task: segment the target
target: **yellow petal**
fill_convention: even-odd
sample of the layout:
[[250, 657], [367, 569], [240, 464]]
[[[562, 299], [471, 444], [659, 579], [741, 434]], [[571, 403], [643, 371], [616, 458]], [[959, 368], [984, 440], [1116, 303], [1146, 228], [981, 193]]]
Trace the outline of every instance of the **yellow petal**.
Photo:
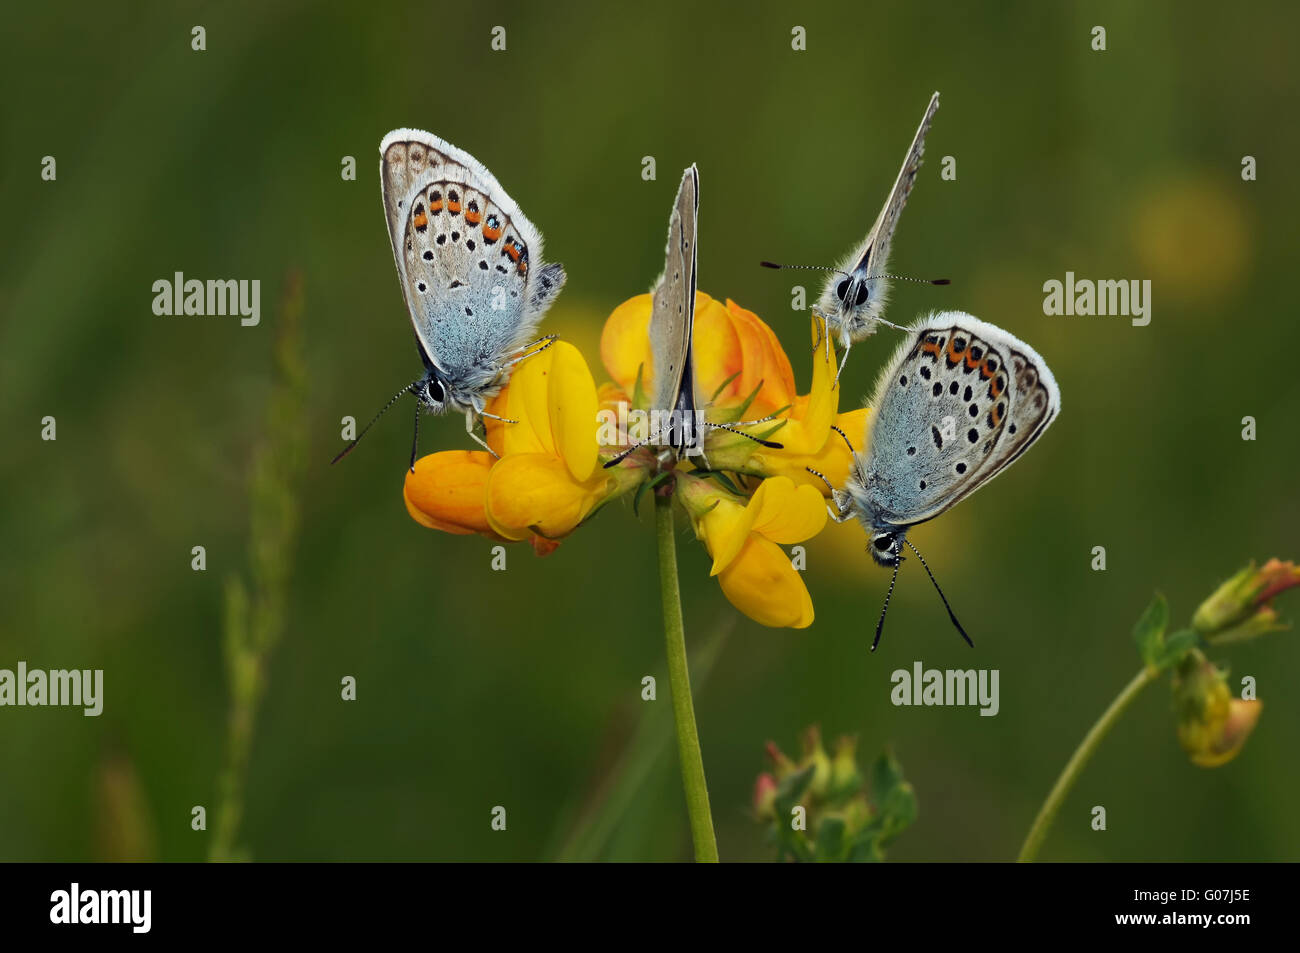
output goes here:
[[754, 495], [747, 509], [753, 513], [750, 530], [780, 544], [791, 544], [801, 542], [817, 534], [824, 528], [828, 514], [824, 496], [811, 485], [797, 485], [788, 477], [779, 476], [765, 479]]
[[704, 542], [713, 559], [710, 575], [717, 575], [730, 564], [742, 548], [748, 536], [752, 518], [748, 513], [748, 507], [730, 494], [723, 495], [721, 490], [715, 505], [698, 520], [698, 527], [703, 533]]
[[551, 429], [549, 406], [549, 376], [556, 350], [566, 342], [557, 342], [553, 346], [522, 361], [515, 368], [506, 390], [504, 411], [500, 415], [517, 422], [501, 424], [502, 457], [521, 454], [554, 452], [555, 444]]
[[[807, 402], [800, 416], [811, 440], [827, 432], [838, 408], [839, 386], [832, 387], [838, 367], [833, 348], [827, 348], [824, 338], [813, 350], [813, 378]], [[817, 443], [806, 448], [813, 452], [819, 450], [821, 445]], [[821, 326], [820, 319], [813, 317], [814, 328]]]
[[555, 448], [564, 461], [574, 479], [580, 483], [590, 478], [597, 462], [597, 391], [588, 365], [576, 347], [564, 341], [558, 341], [549, 349], [555, 352], [548, 373], [549, 384], [548, 397], [550, 428], [555, 440]]
[[601, 356], [607, 372], [626, 394], [632, 396], [639, 370], [644, 366], [643, 390], [653, 371], [648, 338], [648, 328], [651, 314], [652, 298], [651, 294], [642, 294], [627, 300], [615, 308], [606, 321], [601, 336]]
[[487, 484], [486, 511], [493, 529], [502, 535], [514, 539], [526, 538], [532, 530], [548, 538], [557, 538], [572, 532], [606, 495], [607, 478], [602, 475], [581, 483], [574, 480], [563, 460], [550, 454], [507, 455], [493, 467]]
[[812, 623], [814, 616], [812, 600], [800, 575], [793, 567], [788, 554], [770, 540], [751, 534], [738, 555], [718, 577], [721, 588], [728, 599], [735, 607], [760, 624], [771, 627], [805, 628]]

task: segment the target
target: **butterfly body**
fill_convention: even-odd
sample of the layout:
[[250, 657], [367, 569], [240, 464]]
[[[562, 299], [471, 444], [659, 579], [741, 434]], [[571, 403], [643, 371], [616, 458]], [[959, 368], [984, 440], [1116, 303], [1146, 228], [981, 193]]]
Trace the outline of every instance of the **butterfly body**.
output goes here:
[[380, 145], [382, 194], [392, 250], [426, 375], [410, 387], [427, 411], [438, 414], [450, 409], [465, 411], [468, 418], [482, 414], [486, 402], [508, 381], [510, 367], [535, 338], [538, 322], [565, 282], [563, 266], [542, 263], [542, 236], [488, 170], [470, 154], [429, 133], [411, 129], [397, 129], [385, 136]]

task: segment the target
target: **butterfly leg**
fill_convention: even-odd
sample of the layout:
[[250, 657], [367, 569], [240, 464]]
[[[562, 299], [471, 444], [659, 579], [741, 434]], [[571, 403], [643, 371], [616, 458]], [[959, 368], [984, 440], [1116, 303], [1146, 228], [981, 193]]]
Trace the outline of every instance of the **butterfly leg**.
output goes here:
[[551, 334], [545, 336], [534, 342], [526, 346], [520, 354], [503, 365], [503, 369], [512, 367], [526, 359], [540, 353], [550, 347], [558, 338], [558, 334]]
[[500, 455], [482, 438], [476, 433], [475, 426], [479, 415], [492, 417], [498, 420], [505, 420], [505, 418], [496, 417], [493, 415], [488, 415], [480, 411], [471, 408], [466, 410], [466, 428], [467, 434], [492, 455], [495, 459], [500, 459]]
[[826, 361], [829, 363], [832, 354], [831, 345], [831, 339], [828, 318], [820, 312], [814, 309], [813, 313], [816, 318], [820, 319], [820, 325], [818, 328], [818, 336], [813, 345], [814, 353], [824, 342], [826, 350]]
[[810, 467], [804, 467], [807, 471], [822, 480], [830, 492], [831, 501], [827, 506], [829, 516], [837, 523], [841, 523], [847, 520], [853, 515], [851, 497], [846, 493], [835, 489], [825, 475]]
[[846, 335], [841, 341], [843, 348], [843, 354], [832, 387], [838, 386], [838, 381], [847, 361], [851, 347], [851, 339]]

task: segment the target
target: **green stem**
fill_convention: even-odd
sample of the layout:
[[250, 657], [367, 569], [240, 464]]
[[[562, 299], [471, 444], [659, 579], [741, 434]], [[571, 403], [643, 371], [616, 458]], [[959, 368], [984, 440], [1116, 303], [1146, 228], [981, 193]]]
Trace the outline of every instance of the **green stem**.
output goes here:
[[1159, 672], [1144, 667], [1120, 693], [1089, 731], [1071, 757], [1039, 811], [1017, 858], [1018, 862], [1033, 862], [1059, 809], [1089, 760], [1101, 742], [1139, 693], [1159, 676]]
[[672, 496], [655, 494], [655, 506], [661, 592], [669, 679], [686, 801], [697, 862], [718, 862], [718, 855], [690, 685], [676, 558]]

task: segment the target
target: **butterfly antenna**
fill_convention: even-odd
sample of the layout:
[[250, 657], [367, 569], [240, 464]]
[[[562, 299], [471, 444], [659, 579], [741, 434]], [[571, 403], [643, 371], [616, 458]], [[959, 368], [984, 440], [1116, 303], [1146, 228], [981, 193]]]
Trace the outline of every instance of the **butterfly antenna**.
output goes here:
[[409, 392], [413, 392], [419, 382], [417, 381], [405, 387], [391, 398], [351, 442], [331, 460], [331, 464], [336, 463], [348, 454], [355, 447], [368, 431], [391, 406], [404, 395]]
[[951, 280], [947, 278], [926, 279], [908, 276], [903, 276], [887, 273], [868, 275], [864, 280], [873, 280], [881, 278], [886, 278], [894, 280], [908, 281], [932, 285], [947, 285], [951, 284]]
[[881, 612], [870, 651], [874, 653], [881, 639], [887, 611], [901, 566], [902, 556], [896, 558], [894, 570], [891, 581]]
[[849, 439], [842, 429], [836, 425], [832, 424], [830, 429], [831, 429], [838, 433], [842, 438], [848, 449], [851, 455], [856, 453]]
[[414, 474], [414, 466], [418, 453], [418, 442], [420, 415], [420, 404], [418, 400], [414, 404], [415, 410], [414, 429], [412, 447], [409, 465], [410, 472]]
[[920, 561], [940, 596], [952, 622], [968, 645], [973, 648], [974, 644], [954, 614], [943, 592], [922, 556], [910, 540], [905, 540]]
[[749, 439], [759, 444], [764, 447], [772, 449], [784, 449], [784, 445], [780, 443], [763, 439], [727, 425], [710, 422], [706, 422], [704, 425], [710, 428], [724, 430], [741, 436]]
[[847, 273], [837, 268], [829, 266], [797, 264], [782, 264], [764, 260], [759, 263], [761, 267], [777, 270], [793, 269], [816, 270], [830, 271], [838, 273], [845, 277], [850, 277]]
[[630, 446], [620, 452], [610, 460], [603, 464], [603, 469], [608, 469], [613, 467], [620, 463], [632, 453], [644, 445], [644, 442], [632, 442]]

